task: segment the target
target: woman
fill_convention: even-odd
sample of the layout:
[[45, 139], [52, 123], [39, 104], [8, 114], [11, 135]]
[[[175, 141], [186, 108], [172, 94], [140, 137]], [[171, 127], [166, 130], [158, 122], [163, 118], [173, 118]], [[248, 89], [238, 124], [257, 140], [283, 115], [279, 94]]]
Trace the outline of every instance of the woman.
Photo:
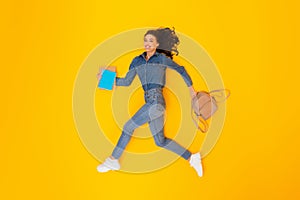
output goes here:
[[106, 172], [112, 170], [119, 170], [120, 168], [119, 159], [131, 138], [135, 129], [144, 124], [148, 123], [156, 144], [177, 154], [186, 159], [195, 170], [199, 176], [202, 176], [202, 166], [200, 153], [193, 154], [188, 150], [181, 146], [173, 140], [165, 137], [164, 132], [164, 122], [165, 102], [162, 91], [164, 87], [165, 83], [166, 69], [167, 67], [177, 71], [182, 77], [189, 88], [191, 96], [192, 97], [196, 94], [192, 85], [192, 81], [184, 67], [180, 66], [172, 60], [174, 52], [178, 55], [177, 46], [179, 44], [179, 40], [174, 31], [169, 28], [159, 28], [159, 29], [147, 31], [144, 37], [144, 44], [145, 52], [134, 58], [130, 65], [129, 70], [124, 78], [116, 77], [116, 86], [129, 86], [137, 74], [142, 84], [144, 92], [145, 103], [124, 126], [123, 130], [116, 147], [113, 151], [111, 156], [106, 159], [105, 162], [98, 166], [97, 169], [100, 172]]

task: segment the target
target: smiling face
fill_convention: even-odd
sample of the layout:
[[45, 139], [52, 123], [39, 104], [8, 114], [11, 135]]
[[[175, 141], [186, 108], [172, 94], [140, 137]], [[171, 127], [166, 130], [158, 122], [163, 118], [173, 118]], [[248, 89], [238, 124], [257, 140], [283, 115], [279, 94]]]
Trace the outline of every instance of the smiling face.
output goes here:
[[154, 52], [159, 45], [155, 36], [151, 34], [147, 34], [144, 38], [144, 47], [147, 53], [151, 53]]

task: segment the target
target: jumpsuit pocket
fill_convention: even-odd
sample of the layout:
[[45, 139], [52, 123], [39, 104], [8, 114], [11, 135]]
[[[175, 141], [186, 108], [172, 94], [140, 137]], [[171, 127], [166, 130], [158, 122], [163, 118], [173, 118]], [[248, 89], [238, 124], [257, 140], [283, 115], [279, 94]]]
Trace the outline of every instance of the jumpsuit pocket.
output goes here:
[[164, 116], [165, 108], [165, 101], [162, 93], [154, 90], [153, 90], [146, 93], [145, 98], [147, 104], [150, 104], [149, 112], [150, 120], [152, 120], [162, 116], [163, 114]]
[[154, 93], [156, 94], [147, 94], [145, 97], [145, 99], [146, 103], [155, 104], [160, 104], [164, 106], [165, 108], [165, 101], [163, 95], [159, 93]]

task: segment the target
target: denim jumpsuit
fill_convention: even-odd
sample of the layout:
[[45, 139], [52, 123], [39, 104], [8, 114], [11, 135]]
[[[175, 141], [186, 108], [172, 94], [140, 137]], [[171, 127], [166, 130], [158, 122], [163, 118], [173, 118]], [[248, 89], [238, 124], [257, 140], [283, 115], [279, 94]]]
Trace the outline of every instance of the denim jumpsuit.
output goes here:
[[124, 78], [116, 77], [116, 86], [129, 86], [132, 82], [136, 75], [138, 75], [144, 91], [145, 104], [136, 112], [132, 118], [125, 123], [122, 133], [118, 141], [117, 145], [112, 152], [112, 156], [117, 159], [119, 159], [130, 140], [135, 129], [144, 124], [148, 123], [156, 144], [158, 146], [169, 150], [179, 155], [187, 160], [191, 156], [191, 152], [184, 148], [173, 140], [165, 137], [164, 132], [164, 123], [165, 101], [163, 95], [162, 90], [165, 85], [166, 75], [166, 69], [167, 67], [177, 71], [182, 77], [187, 85], [188, 86], [192, 86], [192, 81], [190, 77], [183, 66], [180, 66], [172, 60], [163, 54], [156, 52], [147, 62], [146, 57], [146, 51], [133, 59], [130, 65], [129, 70]]

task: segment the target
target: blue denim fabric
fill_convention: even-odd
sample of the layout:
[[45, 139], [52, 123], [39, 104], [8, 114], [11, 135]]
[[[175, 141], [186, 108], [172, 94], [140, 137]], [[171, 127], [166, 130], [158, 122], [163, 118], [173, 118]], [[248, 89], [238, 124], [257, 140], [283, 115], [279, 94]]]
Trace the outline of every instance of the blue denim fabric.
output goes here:
[[144, 91], [154, 88], [159, 88], [157, 87], [163, 88], [165, 84], [166, 78], [166, 67], [177, 71], [183, 78], [188, 87], [193, 84], [191, 79], [184, 67], [179, 65], [175, 62], [163, 54], [157, 52], [146, 61], [145, 57], [146, 52], [134, 58], [130, 65], [129, 70], [124, 78], [116, 77], [116, 86], [129, 86], [137, 74], [143, 87]]
[[162, 92], [162, 90], [158, 88], [155, 88], [150, 90], [146, 91], [144, 97], [146, 102], [124, 126], [122, 133], [116, 146], [113, 151], [112, 156], [117, 159], [121, 156], [123, 152], [130, 140], [135, 129], [144, 124], [149, 122], [149, 126], [154, 139], [157, 146], [162, 147], [171, 151], [181, 156], [185, 159], [188, 160], [192, 153], [181, 146], [173, 140], [165, 137], [164, 132], [164, 123], [165, 101]]
[[169, 150], [181, 156], [187, 160], [191, 156], [191, 152], [187, 150], [171, 139], [165, 137], [164, 132], [164, 124], [165, 102], [162, 92], [162, 89], [165, 84], [166, 68], [168, 67], [177, 71], [183, 78], [188, 87], [192, 85], [192, 81], [184, 67], [180, 66], [169, 58], [164, 55], [157, 52], [147, 61], [145, 60], [146, 52], [134, 58], [130, 66], [129, 70], [124, 78], [116, 77], [116, 86], [129, 86], [137, 74], [142, 84], [144, 91], [145, 104], [138, 110], [130, 120], [125, 123], [123, 130], [116, 147], [113, 151], [112, 156], [117, 159], [121, 156], [128, 143], [130, 140], [135, 129], [148, 122], [150, 129], [155, 141], [156, 145]]

